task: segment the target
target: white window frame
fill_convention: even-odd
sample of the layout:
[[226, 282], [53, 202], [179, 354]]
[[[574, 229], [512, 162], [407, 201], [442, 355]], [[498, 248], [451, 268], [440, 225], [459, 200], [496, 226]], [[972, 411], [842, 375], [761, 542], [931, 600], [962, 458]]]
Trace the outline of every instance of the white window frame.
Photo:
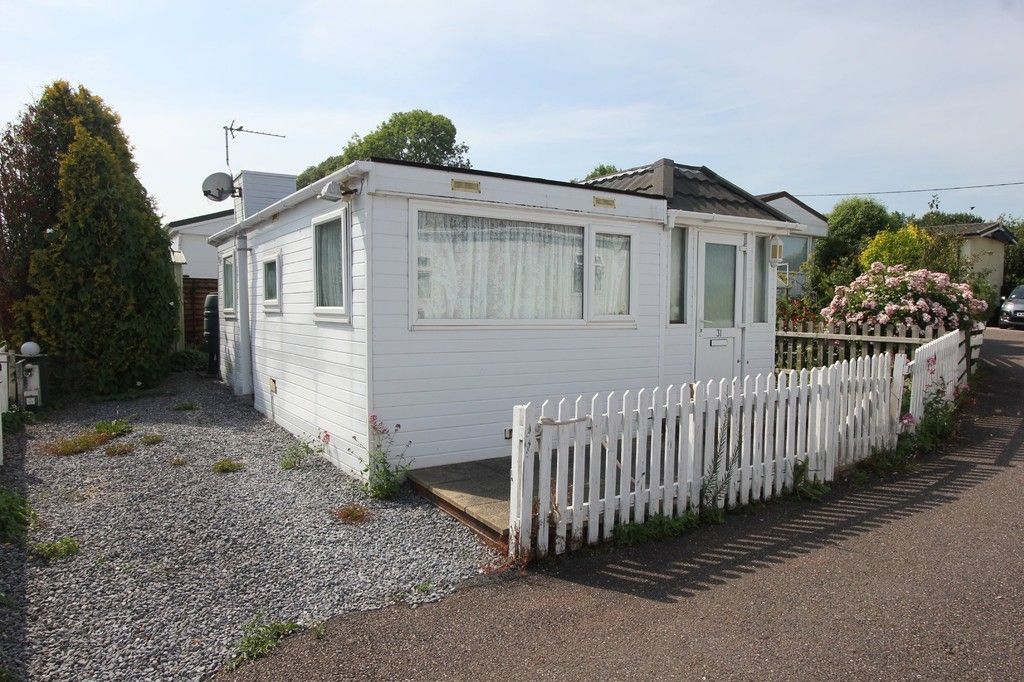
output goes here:
[[[345, 323], [350, 321], [352, 293], [351, 276], [351, 251], [348, 206], [340, 208], [314, 217], [311, 222], [313, 295], [313, 316], [315, 322], [324, 322]], [[319, 279], [317, 270], [318, 252], [317, 226], [329, 222], [340, 219], [341, 225], [341, 236], [342, 252], [341, 256], [342, 278], [342, 290], [343, 306], [320, 306], [316, 304], [319, 297], [318, 285]]]
[[[626, 322], [635, 324], [637, 274], [635, 265], [636, 237], [634, 231], [617, 225], [610, 225], [602, 223], [592, 223], [587, 226], [584, 255], [585, 262], [589, 263], [588, 272], [585, 276], [584, 287], [584, 303], [585, 319], [594, 324], [622, 323]], [[593, 312], [594, 296], [596, 281], [596, 238], [598, 234], [630, 237], [629, 260], [629, 295], [628, 312], [623, 315], [599, 315]]]
[[[638, 265], [638, 231], [637, 227], [598, 221], [582, 216], [568, 216], [563, 214], [525, 209], [483, 206], [446, 201], [409, 200], [408, 314], [410, 330], [479, 329], [519, 329], [530, 328], [559, 329], [597, 327], [636, 328]], [[475, 217], [513, 220], [583, 228], [584, 264], [583, 319], [539, 319], [418, 319], [418, 277], [419, 273], [418, 230], [420, 211]], [[630, 311], [628, 315], [591, 316], [595, 262], [594, 257], [597, 231], [603, 234], [618, 234], [630, 237]]]
[[[228, 253], [220, 258], [220, 276], [221, 288], [219, 295], [221, 300], [222, 310], [225, 318], [231, 319], [235, 318], [238, 294], [238, 274], [236, 258], [234, 253]], [[228, 262], [230, 262], [232, 269], [232, 301], [229, 307], [226, 302], [227, 280], [225, 270]]]
[[[747, 283], [750, 293], [749, 297], [750, 301], [749, 318], [748, 326], [758, 329], [770, 328], [774, 329], [775, 284], [776, 278], [775, 268], [770, 259], [771, 241], [772, 235], [763, 233], [750, 233], [749, 245], [747, 249], [747, 267], [750, 272], [750, 277]], [[753, 295], [757, 277], [757, 240], [765, 238], [765, 261], [764, 304], [765, 322], [756, 321], [757, 312], [755, 308], [756, 297]]]
[[[280, 251], [276, 251], [268, 254], [261, 259], [260, 264], [260, 274], [262, 286], [263, 304], [264, 311], [271, 313], [280, 312], [281, 308], [282, 290], [282, 259]], [[272, 299], [266, 299], [266, 265], [274, 262], [276, 271], [276, 298]]]

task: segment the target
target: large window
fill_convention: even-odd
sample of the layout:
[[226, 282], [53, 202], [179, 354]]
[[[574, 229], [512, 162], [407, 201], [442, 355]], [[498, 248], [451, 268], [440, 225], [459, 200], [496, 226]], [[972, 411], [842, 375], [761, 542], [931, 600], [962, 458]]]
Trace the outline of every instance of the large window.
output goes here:
[[768, 237], [756, 237], [754, 256], [755, 263], [754, 267], [753, 300], [753, 322], [758, 323], [764, 323], [768, 321], [768, 314], [767, 303], [768, 299], [767, 292], [768, 284], [767, 280], [768, 274]]
[[345, 248], [343, 215], [314, 225], [315, 271], [315, 302], [317, 307], [340, 311], [345, 308]]
[[424, 212], [418, 213], [417, 258], [419, 281], [417, 288], [417, 318], [427, 320], [583, 320], [583, 270], [576, 265], [583, 260], [585, 227], [546, 224], [505, 219]]
[[684, 323], [686, 311], [685, 303], [686, 297], [686, 248], [687, 232], [685, 228], [674, 228], [672, 231], [669, 268], [670, 275], [669, 280], [670, 291], [669, 296], [669, 322], [674, 323]]
[[226, 310], [233, 310], [235, 305], [235, 286], [234, 263], [233, 256], [228, 256], [223, 259], [222, 271], [223, 281], [223, 308]]
[[424, 323], [471, 324], [516, 324], [529, 321], [578, 324], [631, 323], [634, 282], [633, 237], [628, 231], [589, 225], [566, 225], [496, 216], [461, 215], [426, 209], [415, 212], [414, 305], [413, 318]]

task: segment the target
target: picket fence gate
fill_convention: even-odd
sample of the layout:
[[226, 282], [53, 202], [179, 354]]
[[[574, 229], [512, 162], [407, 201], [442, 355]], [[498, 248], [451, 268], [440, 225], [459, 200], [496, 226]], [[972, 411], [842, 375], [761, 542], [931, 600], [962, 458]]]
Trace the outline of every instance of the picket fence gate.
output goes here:
[[913, 430], [924, 415], [925, 402], [931, 397], [937, 396], [947, 401], [955, 399], [958, 388], [966, 384], [975, 350], [980, 350], [980, 342], [975, 346], [969, 342], [964, 332], [957, 330], [920, 347], [915, 354], [914, 360], [907, 365], [907, 370], [910, 376], [910, 392], [908, 413], [912, 419], [908, 419], [907, 429]]
[[[651, 515], [677, 516], [705, 505], [735, 506], [775, 496], [792, 489], [797, 463], [806, 462], [809, 480], [831, 481], [837, 469], [867, 458], [873, 449], [893, 446], [899, 431], [906, 356], [882, 353], [816, 368], [633, 391], [617, 391], [514, 407], [509, 549], [514, 556], [561, 554], [568, 549], [609, 539], [616, 525], [644, 522]], [[715, 500], [701, 499], [703, 491], [719, 488], [724, 493]]]

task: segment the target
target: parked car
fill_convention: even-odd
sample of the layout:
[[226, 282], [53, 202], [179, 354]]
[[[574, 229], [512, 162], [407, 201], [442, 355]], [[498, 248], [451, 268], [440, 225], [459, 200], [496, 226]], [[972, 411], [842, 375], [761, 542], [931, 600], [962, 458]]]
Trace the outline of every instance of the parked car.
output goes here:
[[1024, 285], [1019, 285], [1012, 290], [1003, 300], [1000, 307], [999, 322], [999, 327], [1024, 327]]

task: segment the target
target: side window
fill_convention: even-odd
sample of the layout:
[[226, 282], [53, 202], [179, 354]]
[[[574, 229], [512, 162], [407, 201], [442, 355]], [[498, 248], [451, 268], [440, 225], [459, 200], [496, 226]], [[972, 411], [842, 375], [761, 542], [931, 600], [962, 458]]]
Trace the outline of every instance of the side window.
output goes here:
[[670, 276], [669, 281], [670, 292], [669, 299], [669, 323], [686, 323], [686, 310], [685, 306], [686, 296], [686, 248], [687, 232], [685, 228], [674, 228], [671, 235], [671, 243], [669, 263]]
[[281, 272], [280, 256], [275, 257], [264, 261], [262, 269], [263, 285], [263, 293], [264, 305], [267, 307], [273, 307], [279, 304], [280, 298]]
[[345, 276], [346, 278], [345, 249], [343, 218], [340, 216], [314, 225], [315, 271], [315, 307], [343, 311], [346, 305]]
[[226, 310], [233, 310], [235, 306], [235, 281], [233, 256], [228, 256], [223, 259], [222, 269], [223, 283], [222, 308]]
[[753, 322], [758, 323], [764, 323], [768, 321], [767, 296], [768, 285], [767, 281], [768, 273], [768, 237], [757, 237], [755, 242], [754, 259], [754, 271]]

